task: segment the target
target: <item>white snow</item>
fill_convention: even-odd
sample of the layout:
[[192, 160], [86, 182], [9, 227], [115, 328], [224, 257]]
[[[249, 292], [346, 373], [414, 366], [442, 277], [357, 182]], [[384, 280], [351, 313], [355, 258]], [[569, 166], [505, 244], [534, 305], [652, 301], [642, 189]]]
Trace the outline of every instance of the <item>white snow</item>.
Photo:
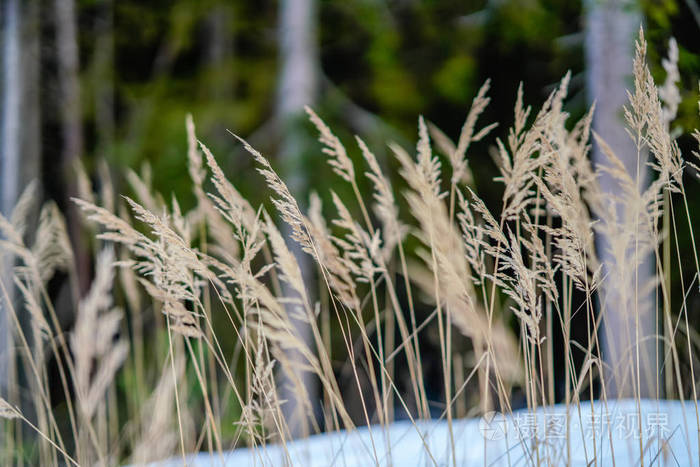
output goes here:
[[[636, 400], [610, 401], [606, 410], [602, 402], [595, 402], [593, 415], [590, 402], [570, 406], [570, 445], [571, 465], [614, 465], [620, 467], [640, 464], [640, 421], [642, 430], [641, 443], [646, 465], [698, 465], [698, 428], [694, 402], [643, 400], [638, 410]], [[344, 431], [312, 436], [306, 439], [255, 449], [237, 449], [221, 455], [204, 453], [188, 456], [185, 463], [189, 466], [223, 465], [239, 467], [260, 465], [337, 466], [343, 467], [381, 465], [407, 466], [420, 465], [451, 465], [450, 438], [447, 422], [443, 420], [413, 423], [409, 421], [395, 422], [385, 429], [380, 426], [365, 427], [349, 432]], [[539, 408], [536, 412], [516, 411], [511, 415], [491, 414], [484, 418], [463, 419], [452, 422], [457, 466], [485, 466], [566, 465], [566, 406]], [[183, 458], [173, 458], [150, 465], [178, 466], [183, 464]]]

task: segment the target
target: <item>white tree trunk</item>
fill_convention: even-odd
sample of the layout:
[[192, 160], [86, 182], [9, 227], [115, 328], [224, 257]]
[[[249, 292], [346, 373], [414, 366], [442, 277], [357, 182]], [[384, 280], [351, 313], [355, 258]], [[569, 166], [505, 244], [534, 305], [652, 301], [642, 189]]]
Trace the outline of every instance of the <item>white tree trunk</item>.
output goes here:
[[[626, 0], [587, 0], [586, 57], [587, 81], [590, 100], [597, 104], [592, 127], [611, 147], [634, 179], [639, 179], [639, 190], [644, 189], [647, 177], [646, 162], [646, 151], [638, 155], [635, 144], [626, 132], [623, 117], [623, 107], [628, 102], [626, 90], [633, 87], [632, 75], [635, 40], [642, 20], [637, 4]], [[645, 260], [636, 273], [632, 272], [629, 283], [617, 283], [613, 258], [608, 251], [609, 239], [599, 236], [597, 240], [599, 254], [604, 266], [604, 273], [609, 275], [602, 293], [603, 330], [602, 335], [607, 397], [650, 396], [654, 387], [647, 370], [654, 365], [654, 342], [648, 337], [655, 333], [653, 303], [650, 297], [636, 294], [635, 281], [641, 287], [651, 279], [653, 270], [651, 258]], [[618, 184], [610, 176], [601, 176], [599, 180], [603, 191], [612, 195], [619, 192]], [[608, 165], [608, 160], [598, 146], [594, 145], [592, 158], [596, 165]], [[636, 361], [636, 346], [639, 340], [640, 387], [637, 393]], [[622, 216], [624, 207], [619, 207], [618, 216]]]
[[[0, 102], [0, 210], [5, 217], [10, 215], [19, 196], [28, 183], [39, 176], [40, 158], [39, 56], [39, 2], [31, 0], [7, 0], [1, 2], [2, 34], [2, 84]], [[0, 394], [4, 394], [9, 383], [8, 374], [12, 360], [12, 324], [7, 311], [9, 305], [0, 294]], [[12, 258], [6, 258], [0, 264], [0, 278], [8, 292], [12, 292]]]
[[[304, 136], [299, 122], [303, 118], [305, 105], [311, 105], [315, 102], [318, 85], [318, 56], [316, 40], [316, 0], [281, 0], [279, 11], [279, 60], [280, 68], [277, 101], [277, 119], [282, 132], [280, 142], [280, 160], [288, 167], [292, 168], [288, 181], [291, 189], [298, 195], [305, 191], [307, 168], [299, 166], [300, 158], [304, 149]], [[280, 375], [279, 383], [281, 399], [286, 401], [283, 410], [292, 437], [309, 435], [310, 421], [300, 399], [301, 395], [296, 393], [290, 381]], [[310, 264], [308, 256], [304, 254], [295, 242], [287, 242], [298, 261], [304, 278], [308, 280], [310, 276]], [[310, 401], [316, 400], [316, 382], [309, 372], [297, 375], [302, 380]], [[311, 333], [308, 324], [295, 319], [294, 324], [298, 333], [307, 342], [311, 342]], [[290, 352], [289, 356], [290, 360], [299, 360], [303, 357], [295, 352]], [[285, 293], [294, 294], [291, 290], [285, 289]], [[285, 231], [288, 239], [290, 231]]]

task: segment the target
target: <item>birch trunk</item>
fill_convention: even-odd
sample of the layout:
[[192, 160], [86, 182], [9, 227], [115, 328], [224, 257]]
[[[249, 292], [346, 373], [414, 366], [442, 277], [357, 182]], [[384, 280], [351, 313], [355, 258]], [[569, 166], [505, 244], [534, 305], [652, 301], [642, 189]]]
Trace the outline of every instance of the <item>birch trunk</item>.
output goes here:
[[[279, 57], [280, 69], [276, 109], [278, 122], [281, 128], [280, 151], [280, 159], [286, 167], [292, 168], [288, 181], [293, 193], [300, 194], [305, 191], [307, 181], [305, 175], [308, 169], [300, 166], [299, 161], [304, 149], [304, 137], [300, 123], [303, 118], [305, 105], [313, 105], [317, 94], [318, 80], [318, 56], [316, 40], [316, 0], [281, 0], [279, 12]], [[295, 438], [308, 435], [310, 431], [310, 421], [308, 412], [303, 405], [302, 395], [294, 391], [292, 382], [280, 374], [280, 398], [286, 401], [282, 408], [289, 427], [291, 437]], [[310, 278], [310, 261], [295, 242], [287, 242], [298, 261], [304, 278]], [[316, 401], [316, 382], [309, 372], [301, 372], [295, 376], [301, 380], [310, 401]], [[299, 320], [294, 320], [296, 330], [306, 343], [312, 341], [309, 325]], [[293, 361], [303, 358], [296, 352], [289, 352], [289, 359]], [[285, 293], [294, 294], [291, 290], [285, 289]], [[284, 231], [288, 239], [290, 231]]]
[[[642, 18], [635, 2], [620, 0], [587, 0], [586, 63], [589, 98], [597, 104], [592, 128], [607, 142], [624, 164], [629, 174], [638, 181], [639, 190], [643, 190], [647, 183], [646, 152], [638, 154], [635, 144], [625, 129], [623, 118], [623, 106], [627, 104], [627, 90], [633, 87], [632, 74], [635, 42]], [[653, 269], [651, 257], [645, 258], [637, 270], [626, 271], [627, 279], [622, 283], [617, 279], [625, 265], [617, 265], [608, 250], [610, 239], [598, 235], [597, 246], [607, 279], [607, 285], [602, 292], [600, 312], [603, 313], [602, 351], [605, 364], [606, 391], [608, 397], [647, 397], [653, 395], [655, 354], [652, 336], [655, 332], [652, 297], [639, 295], [638, 291], [651, 280]], [[601, 176], [599, 180], [604, 193], [615, 195], [620, 189], [615, 180], [608, 176]], [[598, 146], [594, 144], [592, 156], [595, 165], [608, 165], [607, 159]], [[618, 206], [618, 219], [624, 217], [624, 206]], [[637, 382], [637, 364], [640, 369], [639, 386]]]
[[[40, 118], [39, 95], [39, 2], [31, 0], [0, 0], [2, 21], [2, 82], [0, 107], [0, 212], [6, 216], [10, 215], [20, 194], [29, 182], [38, 178], [40, 171]], [[0, 394], [4, 394], [10, 384], [9, 376], [12, 370], [13, 356], [12, 351], [12, 322], [7, 311], [9, 305], [0, 294]], [[8, 292], [12, 292], [12, 275], [13, 259], [0, 255], [0, 279]]]

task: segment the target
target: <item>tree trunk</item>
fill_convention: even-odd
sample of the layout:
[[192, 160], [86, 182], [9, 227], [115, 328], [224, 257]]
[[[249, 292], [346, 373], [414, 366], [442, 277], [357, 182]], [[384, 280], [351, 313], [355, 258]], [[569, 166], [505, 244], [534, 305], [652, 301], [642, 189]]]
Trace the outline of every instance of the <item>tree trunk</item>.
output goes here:
[[77, 196], [75, 169], [75, 161], [83, 155], [83, 139], [80, 98], [79, 55], [77, 39], [75, 5], [73, 0], [55, 0], [56, 52], [57, 56], [59, 93], [58, 102], [61, 114], [62, 145], [60, 159], [60, 166], [62, 179], [63, 203], [66, 211], [67, 225], [75, 258], [78, 283], [77, 290], [73, 290], [74, 301], [89, 288], [89, 256], [81, 240], [80, 215], [76, 206], [70, 201], [71, 197]]
[[[29, 182], [38, 178], [40, 171], [40, 117], [39, 94], [39, 2], [32, 0], [5, 0], [0, 3], [2, 7], [2, 87], [0, 120], [0, 211], [5, 217], [10, 215], [20, 194]], [[0, 394], [4, 394], [9, 384], [8, 376], [13, 361], [12, 346], [12, 330], [14, 326], [8, 315], [5, 299], [0, 293]], [[0, 279], [8, 292], [12, 292], [12, 270], [14, 262], [12, 258], [4, 258], [0, 264]]]
[[[279, 12], [279, 57], [280, 71], [279, 76], [276, 114], [281, 132], [279, 157], [285, 167], [290, 168], [288, 180], [290, 189], [298, 195], [306, 191], [306, 168], [301, 166], [301, 157], [305, 149], [302, 122], [304, 114], [304, 106], [313, 104], [317, 95], [318, 81], [318, 56], [316, 40], [316, 0], [281, 0]], [[289, 426], [290, 434], [294, 438], [309, 435], [310, 421], [300, 399], [301, 395], [294, 392], [291, 382], [279, 373], [280, 398], [286, 401], [282, 409]], [[288, 242], [291, 249], [300, 265], [303, 277], [308, 280], [311, 274], [310, 261], [295, 242]], [[309, 372], [304, 372], [297, 375], [304, 384], [310, 401], [316, 401], [316, 382]], [[298, 320], [293, 320], [296, 330], [306, 343], [311, 342], [311, 332], [308, 324]], [[301, 360], [301, 355], [296, 352], [289, 352], [289, 360]], [[284, 293], [294, 294], [291, 290], [285, 288]], [[290, 233], [288, 229], [284, 233], [288, 239]]]
[[[646, 164], [647, 152], [638, 155], [636, 146], [626, 131], [623, 119], [623, 106], [627, 104], [627, 89], [631, 89], [635, 39], [642, 20], [641, 14], [633, 2], [618, 0], [587, 0], [586, 60], [587, 82], [590, 100], [597, 104], [592, 127], [610, 146], [624, 164], [629, 174], [637, 180], [640, 191], [645, 188], [647, 176]], [[649, 365], [655, 363], [653, 339], [648, 338], [655, 333], [654, 325], [653, 301], [648, 296], [638, 296], [637, 291], [651, 279], [653, 270], [652, 258], [645, 259], [636, 272], [632, 271], [630, 283], [622, 284], [616, 279], [615, 262], [608, 250], [610, 239], [598, 235], [597, 246], [607, 279], [607, 285], [602, 292], [601, 309], [604, 314], [603, 323], [603, 357], [606, 367], [605, 374], [607, 397], [649, 396], [653, 394], [653, 383], [648, 374]], [[617, 194], [620, 189], [616, 181], [608, 176], [601, 176], [599, 180], [604, 193]], [[594, 144], [592, 157], [595, 165], [608, 165], [608, 160], [598, 146]], [[636, 350], [639, 342], [640, 387], [637, 392], [637, 367]], [[618, 217], [622, 219], [624, 206], [618, 206]]]
[[115, 124], [114, 113], [114, 38], [113, 9], [112, 0], [101, 0], [100, 5], [100, 10], [95, 22], [95, 37], [96, 35], [93, 63], [93, 67], [95, 86], [95, 111], [97, 146], [97, 154], [103, 158], [107, 156], [106, 152], [110, 150], [114, 143]]

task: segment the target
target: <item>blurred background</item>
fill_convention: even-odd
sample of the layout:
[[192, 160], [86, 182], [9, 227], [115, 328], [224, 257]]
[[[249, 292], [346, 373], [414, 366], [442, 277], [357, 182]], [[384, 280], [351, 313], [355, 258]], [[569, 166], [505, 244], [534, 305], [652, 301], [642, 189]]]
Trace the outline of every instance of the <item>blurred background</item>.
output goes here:
[[[588, 110], [585, 45], [586, 3], [572, 0], [357, 1], [315, 0], [286, 1], [196, 0], [74, 0], [32, 1], [2, 0], [2, 172], [2, 212], [8, 214], [20, 187], [32, 178], [41, 181], [42, 196], [57, 200], [62, 210], [69, 210], [68, 195], [76, 192], [72, 167], [78, 159], [94, 179], [103, 161], [113, 174], [116, 193], [129, 193], [123, 177], [127, 168], [140, 172], [145, 165], [151, 166], [153, 186], [167, 198], [173, 193], [186, 209], [194, 201], [186, 166], [185, 114], [192, 112], [199, 136], [212, 150], [234, 183], [256, 204], [267, 197], [251, 171], [252, 163], [226, 129], [247, 138], [287, 176], [305, 170], [321, 193], [334, 180], [309, 123], [289, 123], [296, 101], [311, 105], [349, 145], [352, 134], [361, 134], [389, 165], [393, 164], [385, 150], [388, 139], [412, 146], [419, 113], [455, 139], [475, 93], [487, 78], [492, 80], [491, 102], [483, 121], [501, 123], [494, 135], [503, 138], [512, 122], [512, 108], [519, 82], [525, 82], [525, 102], [537, 107], [568, 70], [572, 75], [567, 107], [574, 118]], [[650, 44], [651, 65], [658, 81], [665, 77], [661, 64], [670, 36], [679, 43], [682, 99], [677, 126], [695, 128], [700, 64], [699, 17], [694, 0], [626, 2], [643, 18]], [[491, 183], [497, 172], [488, 150], [494, 139], [471, 149], [470, 160], [476, 186], [487, 200], [498, 199], [500, 187]], [[295, 37], [282, 31], [285, 4], [303, 25], [302, 50], [294, 50]], [[291, 155], [282, 153], [283, 141], [292, 132], [298, 133], [297, 149]], [[302, 85], [284, 72], [288, 62], [302, 67]], [[7, 162], [14, 150], [20, 155], [18, 165]]]
[[[524, 82], [525, 101], [536, 109], [569, 70], [572, 76], [566, 108], [575, 119], [586, 113], [593, 99], [590, 74], [600, 52], [586, 48], [592, 11], [612, 2], [635, 32], [640, 22], [645, 26], [652, 72], [659, 83], [666, 77], [661, 60], [666, 54], [671, 36], [678, 42], [681, 100], [675, 126], [683, 134], [698, 126], [698, 78], [700, 74], [700, 10], [694, 0], [647, 0], [636, 2], [553, 0], [357, 0], [227, 0], [2, 0], [0, 48], [2, 67], [0, 106], [0, 209], [8, 216], [24, 186], [37, 179], [41, 200], [54, 199], [65, 215], [78, 263], [79, 291], [87, 291], [93, 272], [93, 233], [81, 226], [80, 215], [69, 200], [81, 192], [75, 164], [81, 165], [98, 192], [109, 179], [111, 194], [133, 194], [127, 174], [134, 170], [167, 200], [175, 196], [185, 212], [195, 202], [187, 169], [186, 114], [192, 113], [199, 138], [211, 149], [229, 178], [255, 207], [269, 199], [251, 159], [227, 130], [244, 137], [265, 155], [288, 181], [301, 201], [308, 199], [309, 186], [324, 194], [332, 187], [341, 194], [350, 187], [338, 183], [301, 108], [308, 103], [350, 148], [354, 133], [366, 140], [385, 167], [396, 168], [385, 143], [393, 140], [408, 148], [414, 145], [419, 114], [456, 139], [474, 95], [487, 79], [491, 79], [491, 102], [481, 121], [500, 123], [492, 136], [504, 138], [513, 122], [513, 105], [519, 83]], [[491, 155], [494, 137], [470, 147], [469, 160], [477, 192], [489, 203], [498, 207], [502, 188], [492, 180], [499, 173]], [[68, 282], [59, 275], [49, 284], [64, 327], [72, 327]], [[685, 155], [695, 148], [692, 138], [681, 135], [679, 142]], [[691, 210], [700, 205], [700, 194], [691, 183]], [[396, 170], [387, 170], [395, 186], [402, 187]], [[691, 252], [688, 238], [681, 238], [680, 252]], [[361, 188], [371, 192], [366, 179], [360, 178]], [[691, 306], [691, 317], [698, 318], [698, 306]], [[678, 278], [673, 277], [671, 286], [678, 293]], [[351, 156], [359, 161], [361, 153], [353, 148]], [[632, 52], [633, 34], [627, 40]]]

